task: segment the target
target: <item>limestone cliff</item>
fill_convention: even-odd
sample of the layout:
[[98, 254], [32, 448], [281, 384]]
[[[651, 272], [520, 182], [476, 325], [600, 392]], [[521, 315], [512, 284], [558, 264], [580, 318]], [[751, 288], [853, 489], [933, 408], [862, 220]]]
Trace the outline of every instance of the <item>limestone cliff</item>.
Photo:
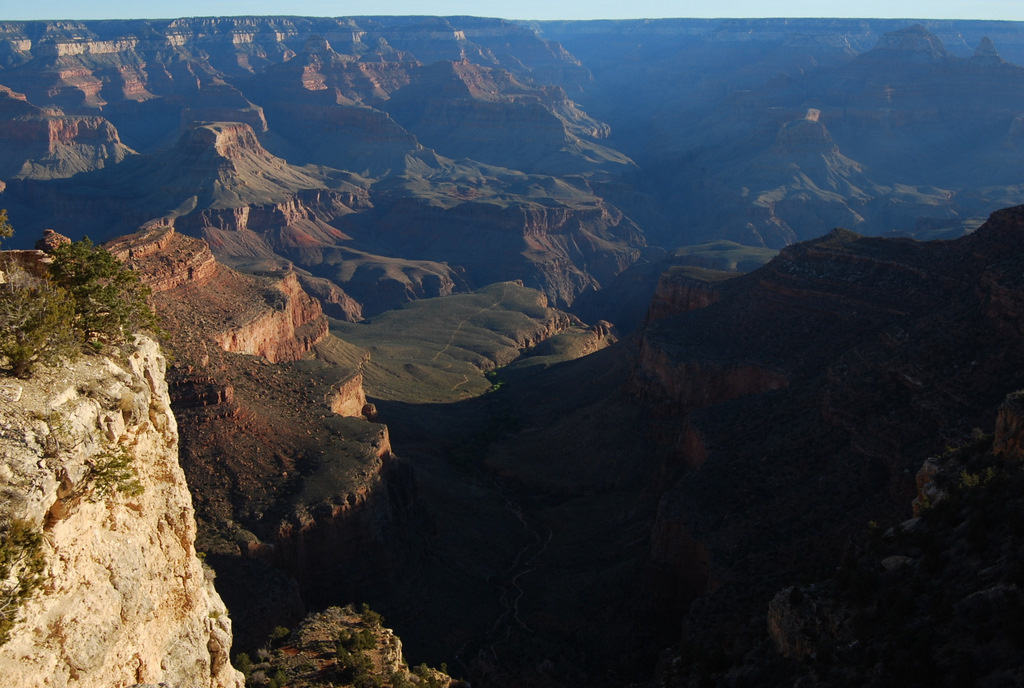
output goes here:
[[[3, 384], [0, 479], [4, 495], [4, 519], [17, 520], [43, 532], [45, 571], [42, 586], [24, 605], [7, 643], [0, 648], [0, 671], [6, 685], [105, 687], [149, 683], [216, 688], [240, 688], [243, 681], [227, 660], [232, 639], [228, 614], [194, 548], [196, 528], [192, 503], [178, 459], [178, 434], [164, 379], [165, 361], [155, 342], [141, 337], [125, 361], [90, 356], [59, 370], [44, 370], [30, 381]], [[103, 476], [116, 457], [128, 457], [130, 472], [110, 481]]]

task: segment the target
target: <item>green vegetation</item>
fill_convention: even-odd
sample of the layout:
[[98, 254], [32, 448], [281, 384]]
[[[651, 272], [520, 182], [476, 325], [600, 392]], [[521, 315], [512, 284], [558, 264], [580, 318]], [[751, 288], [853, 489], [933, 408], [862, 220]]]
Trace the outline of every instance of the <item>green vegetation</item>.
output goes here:
[[[0, 355], [12, 375], [28, 379], [38, 365], [52, 365], [75, 356], [84, 344], [97, 349], [126, 342], [136, 330], [156, 328], [156, 316], [147, 304], [149, 289], [115, 257], [86, 238], [81, 241], [61, 245], [54, 249], [48, 275], [31, 274], [24, 268], [10, 264], [0, 265], [5, 281], [0, 287]], [[9, 238], [13, 233], [5, 211], [0, 211], [0, 238]]]
[[53, 250], [50, 277], [53, 282], [67, 291], [74, 304], [74, 327], [84, 335], [87, 342], [119, 344], [124, 342], [136, 331], [142, 329], [155, 329], [157, 324], [155, 315], [147, 302], [150, 291], [140, 280], [138, 276], [105, 249], [93, 245], [87, 237], [80, 241], [61, 245]]
[[89, 468], [85, 478], [85, 483], [90, 489], [88, 500], [93, 503], [107, 498], [116, 492], [130, 497], [139, 495], [145, 490], [138, 479], [137, 473], [132, 463], [134, 459], [124, 446], [115, 445], [95, 455], [94, 462]]
[[[130, 497], [139, 496], [144, 490], [133, 463], [135, 457], [122, 445], [111, 443], [95, 453], [84, 475], [66, 501], [70, 501], [84, 498], [92, 504], [106, 499], [117, 493]], [[74, 438], [70, 434], [65, 416], [51, 410], [45, 415], [36, 416], [49, 428], [43, 443], [44, 456], [51, 458], [59, 458], [65, 450], [69, 450]]]
[[74, 315], [73, 304], [64, 290], [46, 281], [29, 280], [23, 272], [7, 271], [8, 281], [0, 287], [0, 357], [5, 358], [11, 374], [20, 378], [30, 378], [36, 365], [53, 365], [75, 356], [80, 349], [82, 341], [80, 334], [72, 326]]
[[383, 618], [364, 603], [358, 606], [332, 607], [322, 612], [310, 615], [293, 631], [279, 627], [272, 631], [266, 645], [258, 652], [255, 660], [245, 653], [238, 653], [232, 664], [244, 674], [248, 688], [377, 688], [446, 687], [451, 683], [445, 675], [424, 665], [410, 671], [396, 661], [393, 653], [397, 648], [390, 633], [382, 626]]
[[42, 534], [31, 527], [29, 523], [19, 520], [10, 520], [0, 524], [0, 645], [6, 643], [21, 607], [43, 580], [44, 561], [42, 555]]
[[672, 254], [676, 259], [684, 258], [696, 265], [701, 265], [716, 270], [748, 272], [758, 268], [768, 262], [777, 255], [778, 250], [759, 247], [745, 246], [731, 241], [721, 240], [701, 244], [681, 247], [674, 250]]
[[[9, 221], [6, 209], [0, 209], [0, 240], [11, 238], [13, 235], [13, 228]], [[0, 245], [2, 245], [2, 241], [0, 241]]]
[[698, 266], [688, 265], [680, 265], [668, 268], [663, 274], [663, 280], [684, 279], [697, 281], [712, 285], [723, 282], [737, 276], [737, 272], [726, 270], [716, 270]]
[[278, 625], [272, 630], [269, 639], [272, 644], [278, 644], [290, 635], [291, 631], [286, 627]]
[[371, 609], [368, 604], [364, 602], [361, 604], [360, 611], [360, 616], [364, 622], [368, 624], [371, 628], [378, 629], [382, 627], [384, 620], [381, 614]]
[[241, 672], [247, 681], [253, 670], [253, 663], [248, 653], [242, 652], [237, 655], [233, 661], [233, 665], [237, 670]]

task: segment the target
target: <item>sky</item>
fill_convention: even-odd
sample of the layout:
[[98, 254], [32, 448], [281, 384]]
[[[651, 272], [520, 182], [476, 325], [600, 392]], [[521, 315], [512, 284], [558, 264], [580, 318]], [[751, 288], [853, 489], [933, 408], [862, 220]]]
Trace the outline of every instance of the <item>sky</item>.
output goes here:
[[852, 17], [942, 19], [995, 19], [1024, 21], [1024, 1], [1017, 0], [848, 0], [718, 0], [714, 2], [687, 0], [458, 0], [168, 0], [159, 3], [134, 0], [0, 0], [0, 20], [63, 19], [167, 18], [188, 16], [287, 15], [314, 16], [405, 15], [466, 15], [520, 19], [603, 19], [686, 17]]

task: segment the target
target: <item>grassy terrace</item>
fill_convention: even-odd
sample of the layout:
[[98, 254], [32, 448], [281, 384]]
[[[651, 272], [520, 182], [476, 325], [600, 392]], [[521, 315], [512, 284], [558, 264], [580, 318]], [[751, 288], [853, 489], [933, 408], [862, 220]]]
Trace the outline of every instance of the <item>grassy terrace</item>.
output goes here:
[[525, 342], [533, 339], [565, 316], [546, 306], [546, 298], [538, 291], [509, 282], [493, 284], [471, 293], [415, 301], [361, 323], [330, 322], [332, 333], [344, 340], [370, 352], [370, 361], [364, 370], [366, 390], [369, 396], [380, 399], [422, 403], [454, 401], [482, 394], [492, 386], [484, 373], [515, 360]]

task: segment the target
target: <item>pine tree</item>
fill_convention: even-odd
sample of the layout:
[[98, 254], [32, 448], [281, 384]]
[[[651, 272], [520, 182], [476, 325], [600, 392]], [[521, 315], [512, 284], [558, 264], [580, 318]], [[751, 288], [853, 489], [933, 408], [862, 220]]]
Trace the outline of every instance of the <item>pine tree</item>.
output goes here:
[[150, 292], [149, 287], [141, 282], [138, 276], [102, 247], [94, 246], [88, 236], [81, 241], [60, 245], [52, 250], [53, 262], [50, 268], [51, 279], [57, 285], [67, 291], [74, 303], [74, 325], [83, 335], [87, 342], [99, 345], [108, 343], [117, 344], [126, 341], [137, 329], [156, 329], [156, 317], [146, 301]]

